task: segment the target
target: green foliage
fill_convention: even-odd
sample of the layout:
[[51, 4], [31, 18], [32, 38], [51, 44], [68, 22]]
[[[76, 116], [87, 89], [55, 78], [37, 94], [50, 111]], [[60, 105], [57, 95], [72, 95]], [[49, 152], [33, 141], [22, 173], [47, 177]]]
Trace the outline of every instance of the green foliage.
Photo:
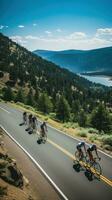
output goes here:
[[[5, 73], [9, 73], [9, 79], [6, 84], [14, 88], [18, 89], [18, 86], [22, 86], [23, 90], [27, 93], [27, 90], [30, 89], [28, 96], [24, 96], [20, 90], [16, 97], [16, 101], [24, 102], [30, 106], [34, 106], [36, 109], [41, 111], [45, 113], [55, 112], [56, 110], [56, 114], [57, 120], [64, 122], [79, 122], [80, 126], [84, 126], [88, 125], [88, 115], [90, 116], [92, 111], [95, 110], [99, 103], [103, 101], [111, 111], [112, 93], [112, 88], [102, 86], [97, 84], [93, 84], [85, 79], [69, 71], [58, 66], [51, 62], [45, 60], [40, 57], [35, 55], [19, 45], [12, 41], [7, 37], [0, 33], [0, 66], [1, 78], [4, 73], [5, 78]], [[2, 92], [8, 101], [14, 100], [10, 93], [9, 97], [3, 90]], [[63, 99], [59, 99], [61, 94], [63, 94]], [[0, 94], [1, 99], [3, 94]], [[87, 116], [87, 122], [86, 119], [86, 114]], [[82, 109], [84, 110], [82, 114]]]
[[20, 88], [17, 93], [15, 100], [16, 102], [20, 102], [24, 103], [25, 101], [25, 96], [23, 91], [22, 88]]
[[83, 130], [79, 132], [78, 135], [78, 136], [83, 137], [87, 137], [87, 132]]
[[44, 92], [40, 94], [42, 95], [39, 96], [38, 104], [39, 110], [43, 112], [44, 113], [48, 113], [52, 112], [53, 108], [53, 105], [48, 95], [46, 95], [48, 94]]
[[33, 91], [31, 87], [27, 96], [27, 99], [26, 104], [33, 106], [34, 106], [34, 100]]
[[89, 139], [93, 144], [94, 142], [94, 141], [98, 139], [98, 137], [95, 133], [95, 135], [91, 135], [89, 138]]
[[84, 110], [81, 110], [78, 116], [78, 122], [79, 126], [84, 127], [86, 126], [87, 120], [87, 115], [86, 115]]
[[100, 131], [109, 132], [111, 130], [111, 126], [112, 124], [110, 116], [108, 110], [106, 110], [105, 106], [102, 104], [100, 104], [93, 112], [91, 118], [91, 122], [92, 126], [98, 130], [99, 130], [100, 134], [102, 132]]
[[93, 128], [89, 128], [88, 131], [88, 133], [93, 134], [98, 134], [98, 130]]
[[56, 113], [53, 112], [49, 114], [49, 117], [54, 120], [56, 119]]
[[70, 107], [67, 101], [64, 97], [63, 95], [61, 96], [60, 97], [57, 101], [56, 106], [56, 116], [60, 121], [65, 122], [69, 120], [70, 116]]
[[108, 145], [112, 146], [112, 135], [106, 135], [102, 136], [100, 140], [103, 142], [103, 145]]
[[10, 101], [14, 99], [14, 97], [12, 89], [9, 87], [7, 87], [3, 89], [3, 99], [6, 101]]

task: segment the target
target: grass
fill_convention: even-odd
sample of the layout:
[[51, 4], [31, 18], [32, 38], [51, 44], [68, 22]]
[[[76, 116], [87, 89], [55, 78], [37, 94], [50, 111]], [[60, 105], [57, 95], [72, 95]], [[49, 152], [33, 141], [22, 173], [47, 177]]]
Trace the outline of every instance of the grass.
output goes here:
[[105, 149], [109, 151], [107, 152], [112, 154], [111, 143], [112, 145], [112, 135], [110, 136], [106, 134], [104, 135], [103, 136], [98, 134], [98, 130], [97, 130], [93, 128], [85, 128], [79, 127], [78, 123], [69, 122], [65, 123], [62, 123], [56, 120], [55, 119], [55, 113], [50, 113], [49, 115], [45, 115], [41, 112], [38, 111], [34, 108], [30, 106], [17, 102], [19, 103], [10, 103], [15, 107], [19, 107], [19, 109], [24, 110], [28, 112], [31, 112], [32, 114], [37, 116], [38, 118], [39, 119], [43, 121], [47, 121], [51, 126], [56, 128], [61, 131], [62, 131], [75, 138], [78, 138], [82, 140], [82, 139], [89, 143], [96, 143], [99, 148]]

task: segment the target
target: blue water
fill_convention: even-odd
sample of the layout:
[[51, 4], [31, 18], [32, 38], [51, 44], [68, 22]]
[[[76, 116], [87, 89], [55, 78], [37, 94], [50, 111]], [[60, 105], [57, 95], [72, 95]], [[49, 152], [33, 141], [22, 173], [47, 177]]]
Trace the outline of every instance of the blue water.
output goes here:
[[112, 80], [110, 81], [108, 77], [100, 76], [92, 76], [80, 75], [90, 81], [94, 82], [95, 83], [99, 83], [106, 86], [110, 86], [108, 87], [112, 86]]

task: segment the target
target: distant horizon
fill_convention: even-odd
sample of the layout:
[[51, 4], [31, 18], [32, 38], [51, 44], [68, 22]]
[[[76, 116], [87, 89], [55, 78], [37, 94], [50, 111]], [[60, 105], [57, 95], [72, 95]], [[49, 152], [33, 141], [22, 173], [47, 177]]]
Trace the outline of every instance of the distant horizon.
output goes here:
[[112, 0], [70, 0], [72, 1], [66, 0], [30, 0], [14, 0], [10, 1], [6, 0], [0, 0], [0, 32], [6, 35], [16, 42], [22, 46], [26, 47], [28, 50], [33, 51], [36, 49], [44, 49], [57, 51], [66, 49], [70, 49], [89, 50], [107, 47], [112, 46]]
[[36, 49], [32, 51], [38, 51], [36, 50], [40, 51], [38, 50], [45, 51], [57, 51], [55, 52], [62, 51], [71, 51], [69, 50], [73, 51], [71, 50], [82, 51], [88, 51], [101, 49], [108, 48], [112, 47], [112, 46], [104, 46], [106, 47], [101, 47], [93, 49], [63, 49], [59, 50], [45, 49]]

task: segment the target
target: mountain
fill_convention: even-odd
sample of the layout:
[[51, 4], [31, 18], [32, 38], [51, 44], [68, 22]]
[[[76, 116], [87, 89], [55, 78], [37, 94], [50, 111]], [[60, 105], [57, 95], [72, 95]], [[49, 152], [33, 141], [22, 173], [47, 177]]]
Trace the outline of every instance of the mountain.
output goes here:
[[[87, 112], [91, 112], [96, 105], [101, 101], [110, 104], [112, 100], [112, 92], [111, 88], [106, 87], [99, 84], [94, 84], [79, 76], [73, 73], [66, 69], [62, 68], [51, 62], [45, 60], [17, 44], [2, 34], [0, 34], [0, 93], [0, 97], [3, 97], [2, 92], [7, 100], [9, 93], [10, 95], [10, 100], [12, 99], [17, 102], [18, 98], [21, 102], [24, 100], [27, 104], [35, 106], [42, 111], [44, 105], [45, 111], [47, 105], [51, 106], [54, 113], [56, 109], [57, 102], [60, 96], [64, 97], [66, 99], [62, 101], [67, 105], [66, 100], [70, 107], [71, 113], [75, 109], [77, 112], [77, 105], [80, 109], [83, 108]], [[12, 96], [11, 89], [14, 93]], [[23, 97], [22, 90], [25, 96]], [[8, 89], [6, 92], [6, 85]], [[76, 107], [75, 105], [74, 101], [76, 103]]]
[[104, 75], [106, 71], [107, 72], [112, 72], [112, 47], [105, 47], [107, 48], [103, 48], [91, 50], [73, 50], [55, 51], [39, 50], [35, 50], [34, 52], [35, 54], [40, 56], [59, 65], [68, 69], [73, 72], [78, 73], [90, 72], [94, 72], [98, 71], [99, 72], [103, 72]]
[[73, 86], [79, 88], [89, 87], [93, 84], [92, 83], [81, 77], [73, 73], [66, 69], [62, 68], [57, 65], [53, 63], [43, 59], [39, 56], [38, 56], [17, 44], [7, 37], [0, 33], [0, 59], [1, 57], [0, 64], [0, 71], [2, 71], [5, 73], [9, 73], [9, 82], [13, 80], [16, 83], [14, 84], [19, 83], [19, 85], [25, 85], [23, 84], [27, 83], [31, 84], [34, 87], [39, 87], [43, 90], [47, 90], [48, 85], [50, 87], [49, 90], [53, 90], [54, 91], [54, 87], [56, 86], [56, 90], [55, 92], [62, 91], [63, 91], [63, 87], [69, 87]]

